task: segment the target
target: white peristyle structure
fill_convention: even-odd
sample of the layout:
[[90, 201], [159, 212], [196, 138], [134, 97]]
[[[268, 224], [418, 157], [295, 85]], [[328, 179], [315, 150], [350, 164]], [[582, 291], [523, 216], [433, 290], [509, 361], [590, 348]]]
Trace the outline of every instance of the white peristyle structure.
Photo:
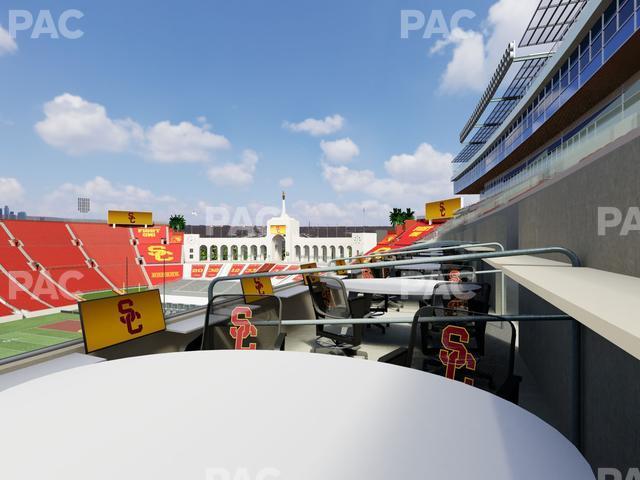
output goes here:
[[286, 213], [286, 197], [283, 192], [281, 214], [267, 221], [267, 235], [263, 237], [223, 238], [206, 238], [199, 235], [189, 234], [184, 235], [184, 258], [187, 263], [261, 261], [292, 263], [316, 262], [322, 264], [336, 258], [360, 255], [372, 249], [377, 243], [377, 233], [354, 233], [349, 237], [323, 238], [318, 237], [310, 238], [300, 236], [300, 223]]

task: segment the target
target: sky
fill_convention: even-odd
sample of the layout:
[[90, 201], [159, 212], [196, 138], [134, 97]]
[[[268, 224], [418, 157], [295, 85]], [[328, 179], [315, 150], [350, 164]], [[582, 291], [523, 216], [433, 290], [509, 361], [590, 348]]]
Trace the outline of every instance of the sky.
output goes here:
[[287, 211], [305, 225], [385, 225], [392, 207], [424, 210], [424, 202], [452, 196], [450, 161], [461, 150], [458, 137], [509, 41], [519, 40], [538, 1], [534, 0], [184, 0], [180, 2], [67, 0], [50, 1], [0, 0], [0, 144], [0, 204], [35, 215], [78, 217], [77, 196], [92, 198], [91, 218], [106, 218], [106, 209], [153, 210], [158, 220], [182, 212], [192, 224], [260, 224], [266, 212], [279, 210], [281, 190], [287, 191]]

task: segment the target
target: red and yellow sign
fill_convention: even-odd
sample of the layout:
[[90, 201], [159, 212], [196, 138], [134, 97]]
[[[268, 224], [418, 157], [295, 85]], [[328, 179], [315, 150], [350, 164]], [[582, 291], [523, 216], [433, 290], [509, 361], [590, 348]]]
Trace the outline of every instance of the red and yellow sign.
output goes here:
[[158, 285], [164, 282], [169, 282], [181, 280], [183, 276], [183, 265], [169, 265], [165, 266], [161, 265], [154, 265], [144, 267], [153, 285]]
[[135, 228], [135, 235], [140, 243], [160, 243], [162, 238], [164, 238], [166, 227], [151, 227], [147, 228]]
[[419, 226], [415, 228], [414, 228], [409, 235], [409, 238], [415, 239], [423, 236], [427, 233], [434, 229], [434, 227], [432, 226]]
[[140, 246], [140, 250], [148, 264], [167, 263], [177, 263], [181, 262], [181, 246], [176, 244], [171, 245], [153, 244], [147, 244], [149, 245]]
[[181, 232], [175, 232], [171, 229], [169, 229], [169, 243], [172, 244], [178, 244], [182, 245], [184, 242], [184, 234]]
[[257, 273], [260, 269], [262, 266], [262, 264], [251, 264], [247, 266], [244, 272], [245, 276], [247, 274]]
[[[319, 275], [317, 274], [304, 274], [303, 277], [304, 283], [305, 285], [314, 284], [320, 281]], [[302, 264], [300, 267], [301, 270], [313, 269], [318, 268], [316, 262], [311, 262], [313, 263]]]
[[111, 225], [129, 225], [133, 226], [140, 225], [153, 225], [153, 217], [152, 212], [117, 211], [113, 210], [109, 210], [107, 223]]
[[245, 264], [233, 264], [231, 268], [229, 273], [228, 276], [237, 276], [241, 274], [245, 268]]
[[215, 278], [220, 272], [222, 268], [222, 264], [211, 264], [210, 266], [209, 264], [206, 274], [206, 278]]
[[458, 197], [441, 201], [428, 203], [425, 206], [425, 218], [427, 221], [434, 220], [449, 219], [453, 218], [456, 212], [462, 208], [462, 198]]
[[275, 264], [271, 263], [266, 263], [262, 265], [256, 273], [265, 273], [271, 271], [271, 269], [275, 267]]
[[[469, 332], [463, 327], [454, 325], [448, 325], [442, 330], [441, 342], [443, 347], [439, 352], [439, 356], [440, 362], [445, 366], [445, 377], [451, 379], [455, 379], [456, 371], [464, 368], [471, 371], [475, 371], [476, 367], [476, 358], [467, 350], [466, 346], [470, 340]], [[463, 378], [464, 383], [470, 385], [474, 384], [474, 380], [468, 377]]]
[[86, 301], [78, 303], [86, 352], [89, 353], [122, 343], [154, 333], [165, 330], [165, 321], [158, 289], [138, 293]]
[[286, 235], [286, 226], [284, 225], [271, 225], [270, 227], [270, 231], [271, 235]]
[[259, 300], [266, 295], [273, 295], [273, 288], [271, 278], [267, 277], [262, 278], [245, 278], [241, 279], [242, 290], [245, 297], [245, 302], [249, 303], [253, 303]]
[[194, 278], [202, 278], [204, 274], [205, 270], [205, 266], [203, 265], [192, 265], [191, 270], [191, 277]]
[[[336, 266], [346, 266], [346, 261], [342, 259], [339, 259], [335, 261]], [[348, 275], [348, 271], [346, 270], [340, 270], [336, 272], [339, 275]]]

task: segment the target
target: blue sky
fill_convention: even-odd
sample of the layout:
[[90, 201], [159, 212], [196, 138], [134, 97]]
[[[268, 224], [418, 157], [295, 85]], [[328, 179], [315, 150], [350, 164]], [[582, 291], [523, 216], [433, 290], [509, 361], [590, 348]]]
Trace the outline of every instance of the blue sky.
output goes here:
[[[226, 208], [232, 220], [239, 209], [255, 216], [262, 206], [278, 205], [280, 190], [287, 189], [290, 211], [304, 224], [361, 224], [363, 207], [369, 224], [383, 223], [390, 207], [422, 209], [423, 202], [450, 195], [448, 161], [460, 150], [457, 137], [508, 40], [518, 39], [536, 2], [532, 0], [401, 0], [327, 0], [323, 1], [261, 0], [154, 2], [152, 1], [4, 1], [0, 9], [0, 70], [4, 74], [0, 95], [0, 203], [34, 214], [73, 216], [77, 195], [90, 195], [94, 205], [93, 217], [103, 218], [106, 208], [152, 208], [161, 219], [173, 212], [186, 213], [192, 223], [205, 223], [207, 208]], [[69, 21], [70, 28], [85, 32], [79, 39], [34, 37], [35, 30], [17, 31], [13, 40], [7, 34], [11, 9], [28, 10], [36, 20], [41, 10], [49, 10], [54, 21], [67, 9], [78, 9], [85, 16]], [[448, 22], [459, 9], [472, 10], [476, 18], [462, 18], [458, 29], [423, 38], [424, 28], [401, 39], [401, 10], [420, 10], [427, 20], [439, 10]]]

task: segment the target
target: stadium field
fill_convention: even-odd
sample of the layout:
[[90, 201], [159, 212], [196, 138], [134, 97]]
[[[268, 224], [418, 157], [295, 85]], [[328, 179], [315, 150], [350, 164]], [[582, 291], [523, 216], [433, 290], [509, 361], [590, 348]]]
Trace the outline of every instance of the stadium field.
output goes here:
[[[92, 300], [114, 296], [118, 295], [117, 293], [111, 290], [104, 290], [106, 291], [101, 291], [82, 294], [82, 298], [85, 300]], [[127, 289], [127, 293], [135, 293], [147, 290], [147, 287], [132, 287]]]
[[79, 317], [76, 313], [58, 313], [34, 318], [17, 320], [0, 324], [0, 359], [6, 358], [73, 340], [82, 338], [81, 327]]

